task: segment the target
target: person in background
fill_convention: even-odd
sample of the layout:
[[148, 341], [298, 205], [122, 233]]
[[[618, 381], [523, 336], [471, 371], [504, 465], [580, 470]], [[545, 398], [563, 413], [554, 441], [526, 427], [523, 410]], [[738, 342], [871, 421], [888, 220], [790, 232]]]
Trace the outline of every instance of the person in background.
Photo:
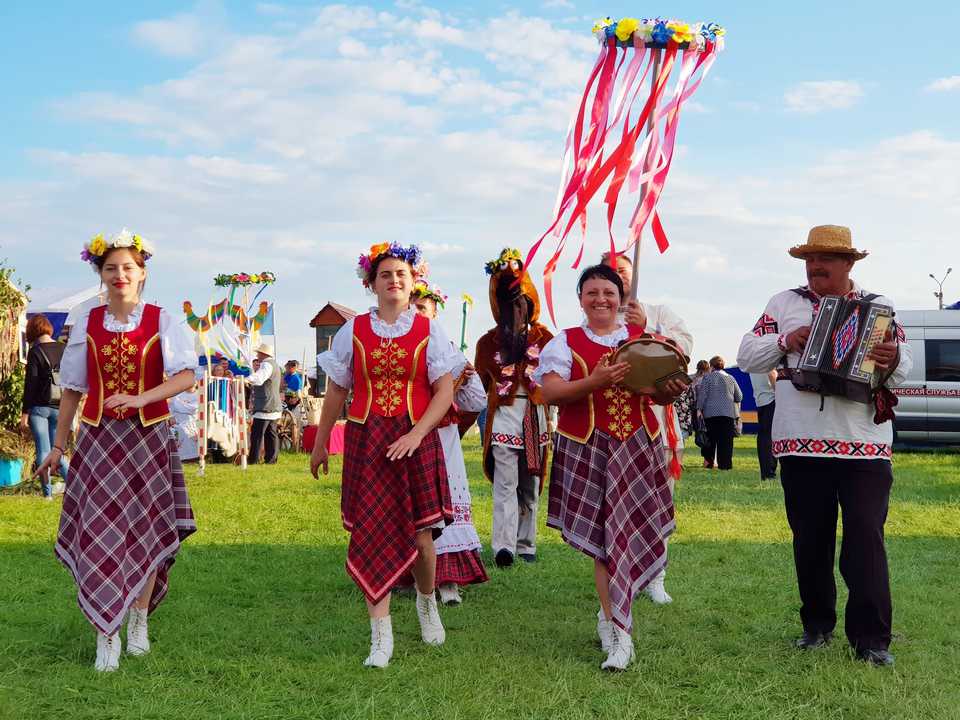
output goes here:
[[228, 358], [223, 357], [218, 360], [218, 368], [220, 369], [220, 373], [216, 376], [227, 378], [232, 378], [234, 377], [233, 373], [230, 368], [230, 364]]
[[[739, 405], [742, 401], [742, 393], [735, 379], [724, 371], [725, 362], [721, 356], [715, 356], [709, 361], [712, 371], [702, 379], [697, 388], [697, 405], [698, 411], [705, 421], [710, 441], [715, 450], [717, 467], [722, 470], [732, 470], [733, 442], [736, 432], [736, 423], [739, 418]], [[713, 467], [714, 457], [708, 457], [706, 467]]]
[[771, 433], [775, 409], [775, 386], [777, 375], [776, 369], [766, 373], [750, 373], [758, 416], [757, 451], [761, 480], [776, 480], [777, 460], [773, 453]]
[[261, 446], [264, 446], [264, 464], [275, 464], [278, 458], [279, 448], [279, 437], [277, 429], [277, 421], [282, 415], [280, 390], [281, 372], [273, 356], [274, 352], [272, 345], [263, 343], [256, 350], [256, 356], [259, 361], [259, 368], [247, 378], [247, 383], [253, 387], [252, 400], [252, 413], [253, 419], [248, 458], [248, 464], [258, 463]]
[[291, 393], [298, 396], [303, 388], [303, 376], [299, 369], [297, 360], [290, 360], [285, 363], [285, 371], [282, 377], [282, 387], [285, 394]]
[[[61, 390], [57, 381], [64, 346], [51, 338], [53, 327], [45, 315], [37, 313], [27, 322], [26, 339], [31, 346], [27, 359], [21, 418], [21, 428], [30, 428], [35, 444], [36, 463], [40, 463], [51, 450], [57, 430]], [[44, 499], [51, 500], [53, 494], [49, 474], [44, 473], [40, 478]], [[66, 459], [61, 454], [58, 464], [60, 476], [66, 482], [68, 467]]]
[[692, 425], [697, 444], [700, 448], [704, 468], [709, 468], [713, 466], [713, 459], [715, 455], [715, 448], [709, 440], [709, 436], [706, 431], [706, 427], [702, 417], [697, 409], [697, 393], [698, 387], [703, 378], [711, 371], [707, 360], [698, 360], [695, 373], [688, 391], [691, 395], [691, 405]]

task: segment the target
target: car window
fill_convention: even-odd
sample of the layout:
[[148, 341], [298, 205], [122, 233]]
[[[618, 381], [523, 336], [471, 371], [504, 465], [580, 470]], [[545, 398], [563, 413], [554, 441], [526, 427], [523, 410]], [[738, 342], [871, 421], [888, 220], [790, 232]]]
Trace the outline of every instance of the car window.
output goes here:
[[926, 339], [926, 381], [960, 382], [960, 340], [936, 340]]

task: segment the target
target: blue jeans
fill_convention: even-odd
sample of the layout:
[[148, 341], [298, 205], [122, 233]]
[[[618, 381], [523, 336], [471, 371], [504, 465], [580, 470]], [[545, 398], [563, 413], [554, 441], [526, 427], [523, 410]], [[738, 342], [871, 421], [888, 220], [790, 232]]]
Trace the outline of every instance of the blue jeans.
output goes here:
[[[51, 450], [56, 435], [59, 413], [59, 408], [45, 406], [37, 406], [30, 409], [28, 413], [28, 423], [34, 439], [38, 465]], [[41, 483], [44, 496], [49, 496], [53, 493], [48, 477], [41, 477]], [[66, 459], [61, 455], [59, 466], [62, 479], [66, 482], [68, 466]]]

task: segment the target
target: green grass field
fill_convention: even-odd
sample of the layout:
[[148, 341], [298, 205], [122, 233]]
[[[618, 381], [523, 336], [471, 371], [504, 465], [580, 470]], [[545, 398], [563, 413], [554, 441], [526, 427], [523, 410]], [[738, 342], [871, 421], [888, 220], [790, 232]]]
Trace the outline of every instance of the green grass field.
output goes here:
[[[448, 641], [441, 649], [421, 644], [412, 599], [394, 599], [395, 655], [385, 672], [362, 668], [370, 636], [362, 597], [343, 571], [346, 537], [339, 523], [339, 461], [321, 483], [308, 476], [306, 456], [287, 455], [271, 469], [210, 466], [205, 478], [197, 478], [195, 465], [186, 470], [199, 530], [185, 545], [171, 574], [171, 594], [151, 619], [152, 653], [145, 658], [123, 658], [119, 672], [103, 676], [93, 672], [94, 633], [77, 608], [72, 580], [52, 555], [60, 503], [19, 496], [0, 497], [0, 719], [217, 718], [464, 718], [839, 719], [960, 719], [960, 454], [899, 454], [887, 533], [894, 598], [895, 669], [878, 669], [853, 661], [841, 636], [825, 650], [802, 654], [790, 646], [800, 627], [791, 552], [779, 484], [759, 482], [752, 437], [738, 440], [734, 472], [699, 469], [699, 455], [692, 454], [676, 494], [678, 529], [672, 540], [667, 585], [675, 603], [661, 608], [639, 598], [634, 608], [637, 661], [625, 674], [600, 673], [590, 562], [541, 525], [538, 563], [499, 571], [485, 552], [492, 582], [466, 591], [462, 607], [441, 609]], [[479, 470], [479, 452], [474, 438], [466, 444], [477, 528], [485, 543], [490, 537], [491, 493]]]

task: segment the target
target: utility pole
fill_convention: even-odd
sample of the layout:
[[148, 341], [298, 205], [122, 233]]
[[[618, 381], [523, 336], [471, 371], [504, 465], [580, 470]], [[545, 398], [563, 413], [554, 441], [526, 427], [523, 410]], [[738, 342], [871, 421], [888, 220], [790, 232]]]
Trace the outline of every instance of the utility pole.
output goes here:
[[946, 278], [951, 272], [953, 268], [948, 268], [942, 279], [938, 280], [931, 272], [928, 276], [938, 284], [938, 291], [933, 294], [938, 300], [939, 310], [943, 310], [944, 306], [943, 301], [943, 283], [945, 282]]

